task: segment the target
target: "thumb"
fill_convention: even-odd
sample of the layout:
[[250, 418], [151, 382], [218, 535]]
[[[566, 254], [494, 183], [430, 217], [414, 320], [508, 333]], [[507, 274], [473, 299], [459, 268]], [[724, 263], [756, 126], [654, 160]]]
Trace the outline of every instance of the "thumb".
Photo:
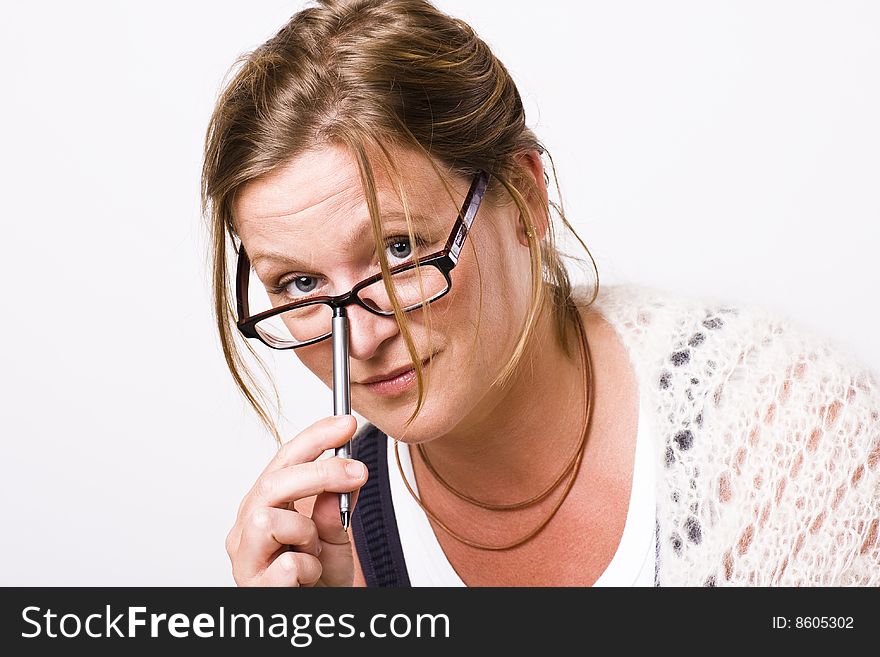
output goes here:
[[[350, 531], [343, 530], [339, 507], [339, 493], [325, 492], [318, 495], [315, 501], [312, 513], [312, 519], [316, 526], [321, 550], [318, 556], [323, 568], [322, 581], [329, 586], [350, 586], [353, 575], [353, 558]], [[359, 489], [352, 492], [350, 511], [354, 512], [359, 494]]]

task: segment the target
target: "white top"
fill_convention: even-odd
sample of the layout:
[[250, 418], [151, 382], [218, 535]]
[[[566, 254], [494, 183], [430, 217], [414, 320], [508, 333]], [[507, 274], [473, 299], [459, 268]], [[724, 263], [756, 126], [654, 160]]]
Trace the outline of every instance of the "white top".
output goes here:
[[[611, 561], [593, 586], [654, 586], [656, 513], [655, 506], [655, 434], [647, 416], [648, 406], [640, 396], [639, 413], [631, 494], [624, 531], [617, 549]], [[394, 454], [394, 439], [388, 436], [387, 455], [391, 495], [401, 544], [411, 586], [466, 586], [447, 559], [425, 513], [408, 492], [400, 475]], [[400, 442], [399, 449], [401, 466], [414, 492], [418, 493], [408, 445]]]

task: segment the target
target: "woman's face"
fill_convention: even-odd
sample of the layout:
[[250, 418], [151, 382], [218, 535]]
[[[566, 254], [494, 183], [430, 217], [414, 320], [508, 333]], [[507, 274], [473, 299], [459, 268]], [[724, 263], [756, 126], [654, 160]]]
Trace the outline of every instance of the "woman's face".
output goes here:
[[[412, 363], [395, 317], [377, 316], [356, 305], [349, 305], [351, 408], [394, 437], [416, 443], [455, 429], [461, 423], [483, 419], [499, 401], [498, 393], [487, 395], [491, 382], [512, 354], [526, 313], [531, 288], [529, 254], [514, 203], [496, 207], [487, 196], [482, 203], [456, 267], [451, 271], [451, 292], [424, 309], [406, 313], [416, 350], [423, 361], [433, 354], [433, 363], [425, 369], [427, 393], [420, 415], [404, 434], [405, 422], [416, 407], [417, 385], [396, 394], [377, 394], [363, 383], [366, 379], [389, 373]], [[357, 283], [380, 270], [368, 209], [354, 158], [343, 147], [329, 146], [298, 156], [279, 169], [247, 184], [237, 196], [234, 211], [236, 227], [258, 277], [268, 287], [285, 281], [293, 299], [306, 293], [337, 295], [347, 292]], [[418, 251], [422, 255], [443, 249], [471, 181], [457, 178], [452, 181], [453, 199], [428, 161], [414, 152], [394, 150], [397, 168], [406, 178], [404, 186], [416, 237], [428, 243]], [[406, 260], [411, 252], [402, 204], [381, 167], [374, 166], [386, 255], [390, 267]], [[332, 388], [332, 340], [327, 340], [291, 351], [328, 386]]]

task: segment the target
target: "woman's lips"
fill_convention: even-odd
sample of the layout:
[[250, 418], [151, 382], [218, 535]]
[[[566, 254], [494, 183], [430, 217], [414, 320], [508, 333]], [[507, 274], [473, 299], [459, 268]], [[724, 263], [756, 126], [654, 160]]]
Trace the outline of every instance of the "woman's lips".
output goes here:
[[[411, 369], [391, 379], [384, 380], [372, 383], [360, 384], [371, 393], [383, 396], [394, 396], [402, 393], [414, 385], [416, 378], [415, 370]], [[423, 371], [428, 367], [429, 361], [427, 360], [422, 363]], [[438, 357], [435, 353], [434, 358]]]

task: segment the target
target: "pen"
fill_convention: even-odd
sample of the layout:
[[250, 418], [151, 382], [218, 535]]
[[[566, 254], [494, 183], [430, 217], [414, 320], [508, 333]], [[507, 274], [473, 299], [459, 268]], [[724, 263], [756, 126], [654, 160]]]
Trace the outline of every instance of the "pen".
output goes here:
[[[349, 339], [349, 326], [346, 311], [344, 307], [333, 308], [332, 329], [333, 359], [333, 397], [334, 415], [346, 415], [350, 413]], [[340, 515], [343, 528], [347, 532], [350, 522], [350, 513], [351, 493], [344, 492], [339, 494]], [[342, 458], [351, 458], [351, 439], [342, 446], [335, 449], [335, 456]]]

